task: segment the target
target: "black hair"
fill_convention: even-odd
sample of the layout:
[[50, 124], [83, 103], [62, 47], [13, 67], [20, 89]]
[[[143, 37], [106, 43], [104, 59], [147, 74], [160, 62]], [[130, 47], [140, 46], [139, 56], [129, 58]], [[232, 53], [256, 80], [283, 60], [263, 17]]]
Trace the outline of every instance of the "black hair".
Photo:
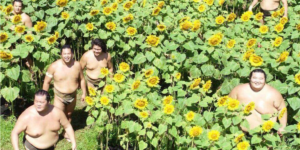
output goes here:
[[45, 94], [47, 102], [50, 102], [50, 96], [48, 92], [44, 90], [41, 89], [39, 90], [35, 93], [35, 96], [44, 96]]
[[256, 69], [252, 70], [249, 76], [249, 79], [251, 79], [253, 73], [257, 72], [262, 73], [263, 73], [266, 81], [267, 77], [267, 76], [265, 72], [263, 71], [265, 70], [259, 69]]
[[14, 0], [13, 2], [13, 6], [15, 2], [20, 2], [22, 5], [23, 7], [23, 3], [22, 0]]
[[62, 47], [60, 50], [60, 54], [62, 54], [63, 49], [70, 49], [73, 55], [74, 53], [74, 52], [72, 48], [71, 49], [70, 45], [67, 44], [63, 46]]
[[96, 45], [100, 47], [101, 47], [102, 50], [105, 54], [107, 52], [107, 48], [105, 43], [101, 40], [97, 38], [97, 39], [92, 40], [91, 44], [91, 48], [93, 48], [94, 45]]

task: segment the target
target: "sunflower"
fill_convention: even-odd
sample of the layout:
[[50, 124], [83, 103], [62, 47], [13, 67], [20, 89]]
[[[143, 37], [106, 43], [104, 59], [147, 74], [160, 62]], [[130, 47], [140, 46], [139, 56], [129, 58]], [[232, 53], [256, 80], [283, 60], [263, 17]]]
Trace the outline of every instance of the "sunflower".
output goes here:
[[298, 131], [300, 131], [300, 122], [298, 122], [297, 127]]
[[158, 84], [160, 80], [157, 76], [152, 76], [154, 77], [151, 77], [147, 80], [147, 84], [149, 87], [153, 87], [157, 85]]
[[208, 41], [209, 45], [214, 46], [216, 46], [220, 44], [222, 40], [223, 39], [219, 37], [221, 36], [214, 35], [208, 39]]
[[193, 28], [193, 23], [187, 20], [183, 21], [185, 22], [180, 23], [180, 29], [183, 30], [188, 30], [192, 28]]
[[289, 52], [287, 51], [283, 51], [285, 52], [282, 52], [278, 59], [276, 61], [281, 63], [287, 60], [288, 56], [289, 56]]
[[129, 64], [125, 63], [126, 62], [121, 62], [119, 65], [119, 69], [124, 72], [127, 72], [130, 68], [129, 69]]
[[108, 3], [108, 1], [106, 0], [101, 0], [100, 4], [103, 6], [104, 5]]
[[214, 2], [214, 0], [206, 0], [205, 3], [206, 1], [207, 5], [212, 6]]
[[249, 146], [249, 142], [245, 141], [238, 143], [237, 146], [238, 150], [247, 150], [250, 145]]
[[100, 74], [106, 76], [109, 74], [109, 70], [106, 68], [101, 68], [100, 70]]
[[184, 116], [186, 116], [186, 120], [191, 121], [194, 119], [195, 115], [196, 114], [192, 111], [190, 111]]
[[86, 29], [90, 31], [91, 31], [95, 28], [94, 27], [92, 23], [87, 23], [86, 25]]
[[41, 32], [42, 31], [47, 27], [47, 23], [43, 21], [38, 21], [36, 25], [34, 25], [34, 28], [36, 32]]
[[102, 96], [100, 99], [101, 104], [104, 105], [108, 105], [110, 101], [106, 96]]
[[180, 80], [181, 76], [181, 73], [176, 73], [175, 78], [178, 80]]
[[112, 93], [114, 90], [114, 86], [112, 85], [106, 85], [104, 89], [107, 93]]
[[299, 73], [295, 75], [295, 81], [299, 86], [300, 84], [300, 73]]
[[282, 31], [283, 31], [284, 27], [283, 25], [279, 23], [280, 24], [278, 24], [274, 27], [276, 32], [279, 33]]
[[124, 10], [128, 11], [133, 5], [134, 3], [132, 1], [128, 1], [124, 3], [123, 6]]
[[51, 45], [56, 42], [56, 39], [55, 34], [54, 36], [50, 36], [47, 40], [48, 44]]
[[91, 10], [90, 12], [90, 16], [94, 16], [98, 14], [99, 12], [99, 10]]
[[114, 2], [116, 3], [113, 3], [111, 7], [113, 9], [111, 10], [115, 10], [113, 11], [117, 10], [118, 6], [118, 3]]
[[280, 24], [284, 25], [288, 22], [288, 18], [286, 17], [282, 17], [280, 20]]
[[229, 22], [233, 22], [235, 20], [236, 16], [236, 14], [234, 13], [230, 13], [227, 17], [227, 21]]
[[219, 0], [218, 4], [221, 6], [224, 4], [225, 0]]
[[136, 90], [140, 85], [141, 82], [139, 80], [135, 80], [137, 81], [134, 81], [131, 87], [132, 90]]
[[21, 25], [20, 26], [16, 26], [14, 30], [15, 30], [15, 32], [19, 34], [23, 34], [25, 31], [25, 26]]
[[297, 30], [300, 31], [300, 24], [297, 24], [296, 27]]
[[164, 105], [171, 104], [173, 100], [173, 97], [170, 95], [168, 96], [163, 99], [163, 103]]
[[139, 113], [140, 116], [145, 119], [148, 118], [149, 115], [147, 111], [143, 111]]
[[261, 12], [257, 13], [255, 16], [255, 20], [259, 20], [258, 21], [263, 19], [263, 13]]
[[244, 133], [240, 134], [234, 139], [234, 141], [235, 143], [239, 143], [242, 139], [244, 137]]
[[68, 4], [68, 0], [58, 0], [56, 1], [56, 5], [57, 5], [61, 7], [63, 7], [67, 5]]
[[240, 102], [237, 100], [229, 97], [228, 99], [227, 108], [232, 111], [236, 110], [239, 106]]
[[3, 60], [9, 60], [13, 58], [13, 56], [10, 52], [6, 52], [2, 50], [0, 50], [0, 59]]
[[211, 88], [211, 84], [212, 84], [211, 80], [209, 80], [202, 86], [204, 87], [202, 87], [205, 92], [206, 92]]
[[279, 14], [282, 16], [283, 15], [285, 10], [283, 6], [279, 11]]
[[229, 40], [227, 44], [227, 48], [233, 48], [235, 45], [236, 41], [234, 39], [230, 39], [232, 40]]
[[29, 34], [25, 35], [25, 41], [29, 43], [33, 41], [34, 39], [33, 35]]
[[271, 16], [273, 17], [271, 18], [277, 18], [279, 16], [279, 12], [275, 11], [274, 11]]
[[130, 14], [128, 15], [124, 17], [123, 17], [122, 21], [123, 19], [123, 23], [126, 23], [134, 19], [134, 18], [132, 14]]
[[224, 23], [225, 19], [223, 16], [218, 16], [218, 18], [217, 16], [215, 20], [216, 24], [219, 24], [220, 25]]
[[13, 22], [11, 23], [17, 24], [21, 22], [22, 20], [22, 19], [21, 15], [17, 14], [18, 15], [14, 15], [11, 20]]
[[257, 54], [252, 54], [249, 59], [251, 65], [255, 67], [260, 66], [262, 65], [263, 61], [262, 57], [255, 55]]
[[13, 8], [13, 7], [10, 3], [4, 10], [5, 14], [8, 15], [12, 12]]
[[157, 16], [161, 10], [161, 8], [157, 7], [155, 8], [154, 8], [152, 12], [152, 16]]
[[103, 12], [105, 15], [110, 15], [112, 13], [113, 9], [110, 7], [104, 7]]
[[253, 109], [254, 111], [255, 105], [255, 103], [253, 102], [251, 102], [245, 106], [244, 110], [244, 114], [249, 114]]
[[283, 38], [281, 37], [276, 37], [273, 44], [275, 47], [279, 47], [281, 44], [283, 40]]
[[116, 24], [113, 22], [109, 22], [105, 24], [105, 27], [110, 30], [113, 31], [116, 29]]
[[278, 118], [279, 120], [283, 117], [287, 110], [288, 109], [284, 108], [280, 111]]
[[190, 85], [189, 89], [193, 89], [191, 90], [198, 88], [200, 84], [201, 80], [201, 78], [196, 78], [198, 79], [194, 79], [193, 83]]
[[250, 20], [251, 17], [252, 16], [247, 13], [243, 13], [241, 17], [241, 20], [244, 22], [246, 22]]
[[141, 110], [145, 108], [148, 104], [148, 103], [147, 99], [138, 99], [134, 102], [134, 106], [139, 109]]
[[245, 61], [249, 59], [252, 54], [254, 54], [255, 50], [254, 52], [254, 49], [251, 49], [247, 51], [246, 52], [243, 56], [243, 60]]
[[61, 17], [66, 20], [67, 18], [68, 20], [69, 16], [68, 12], [65, 12], [65, 11], [61, 13]]
[[124, 81], [125, 80], [125, 76], [121, 74], [117, 73], [118, 74], [115, 74], [113, 78], [115, 82], [120, 83]]
[[159, 1], [158, 3], [158, 7], [161, 8], [165, 5], [165, 2], [163, 1]]
[[192, 127], [189, 131], [190, 138], [191, 136], [193, 138], [198, 136], [202, 134], [203, 130], [202, 128], [198, 126], [196, 126]]
[[219, 139], [220, 133], [219, 131], [215, 130], [211, 130], [208, 134], [208, 139], [212, 141], [217, 141]]
[[264, 25], [260, 26], [260, 30], [259, 28], [260, 33], [264, 34], [268, 32], [269, 28], [267, 27], [269, 26]]
[[247, 48], [249, 48], [253, 47], [256, 43], [256, 39], [252, 38], [248, 40], [247, 44]]
[[1, 34], [0, 32], [0, 41], [1, 43], [6, 41], [8, 38], [8, 36], [6, 32], [2, 32]]
[[167, 27], [163, 24], [159, 24], [158, 26], [157, 24], [157, 29], [160, 31], [164, 31], [166, 28]]
[[148, 38], [146, 40], [147, 44], [148, 44], [155, 47], [156, 46], [160, 43], [160, 38], [154, 35], [150, 35], [146, 37]]
[[219, 98], [217, 103], [218, 107], [226, 106], [227, 104], [228, 96], [224, 96], [220, 98]]
[[136, 34], [137, 33], [137, 29], [133, 27], [128, 27], [126, 31], [128, 35], [132, 36]]
[[204, 4], [201, 4], [198, 8], [199, 13], [200, 12], [204, 12], [206, 9], [206, 8]]
[[264, 122], [262, 126], [263, 131], [267, 132], [271, 132], [270, 131], [274, 126], [274, 122], [270, 120], [265, 122]]
[[193, 23], [193, 28], [190, 30], [195, 31], [196, 31], [201, 27], [201, 23], [200, 20], [195, 20]]
[[96, 96], [96, 92], [94, 88], [90, 87], [88, 87], [88, 91], [90, 96]]
[[148, 78], [154, 73], [153, 69], [149, 69], [147, 70], [146, 70], [144, 74], [146, 78]]
[[55, 31], [55, 34], [54, 34], [57, 40], [59, 37], [59, 32]]
[[94, 105], [94, 101], [91, 97], [87, 96], [86, 95], [85, 100], [87, 103], [87, 104], [91, 106], [92, 105]]
[[165, 105], [164, 109], [164, 113], [167, 114], [172, 114], [174, 111], [174, 106], [170, 104], [166, 104], [168, 105]]

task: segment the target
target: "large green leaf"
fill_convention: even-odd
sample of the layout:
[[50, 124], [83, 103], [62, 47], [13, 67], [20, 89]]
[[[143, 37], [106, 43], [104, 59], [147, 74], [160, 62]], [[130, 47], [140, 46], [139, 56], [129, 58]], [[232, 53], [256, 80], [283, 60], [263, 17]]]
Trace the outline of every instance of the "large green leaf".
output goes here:
[[132, 63], [135, 64], [140, 64], [145, 62], [146, 60], [146, 55], [145, 57], [142, 53], [138, 53], [135, 57]]
[[1, 95], [9, 102], [13, 102], [19, 95], [20, 89], [17, 87], [12, 87], [14, 88], [10, 87], [6, 87], [2, 89], [1, 90]]
[[296, 110], [300, 108], [300, 98], [298, 97], [290, 97], [292, 98], [288, 98], [287, 100], [289, 104], [290, 107], [294, 110]]
[[6, 68], [6, 76], [7, 76], [12, 79], [16, 81], [17, 81], [18, 77], [19, 79], [20, 71], [20, 67], [21, 66], [17, 65], [16, 66], [8, 68], [7, 70]]

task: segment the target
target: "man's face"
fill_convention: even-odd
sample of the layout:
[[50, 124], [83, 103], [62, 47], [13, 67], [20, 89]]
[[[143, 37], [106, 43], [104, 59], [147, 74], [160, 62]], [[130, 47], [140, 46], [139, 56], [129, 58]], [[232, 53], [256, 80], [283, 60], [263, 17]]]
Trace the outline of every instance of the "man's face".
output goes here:
[[14, 2], [13, 9], [13, 11], [17, 14], [21, 13], [22, 11], [22, 3], [18, 2]]
[[36, 97], [35, 95], [34, 104], [34, 105], [37, 111], [40, 112], [41, 112], [47, 109], [48, 103], [48, 101], [46, 99], [46, 95], [37, 95]]
[[265, 77], [263, 73], [258, 72], [254, 72], [252, 75], [251, 80], [250, 78], [250, 83], [251, 87], [255, 89], [256, 90], [260, 90], [264, 87], [265, 83]]
[[102, 50], [100, 46], [94, 45], [92, 48], [93, 51], [95, 56], [99, 56], [101, 54]]
[[72, 60], [73, 56], [73, 54], [70, 48], [66, 48], [62, 50], [61, 55], [63, 61], [67, 63], [68, 63]]

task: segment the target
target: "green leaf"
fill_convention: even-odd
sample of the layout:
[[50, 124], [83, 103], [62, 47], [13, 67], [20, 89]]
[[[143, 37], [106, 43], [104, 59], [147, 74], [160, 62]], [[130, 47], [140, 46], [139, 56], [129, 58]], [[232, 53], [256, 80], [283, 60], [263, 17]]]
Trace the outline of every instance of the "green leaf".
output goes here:
[[194, 65], [195, 66], [192, 66], [190, 70], [191, 76], [192, 78], [196, 78], [200, 77], [201, 73], [201, 72], [198, 68], [198, 67]]
[[2, 83], [2, 81], [5, 77], [5, 76], [1, 71], [0, 74], [0, 83]]
[[177, 138], [178, 136], [177, 130], [175, 126], [171, 126], [173, 127], [167, 131], [174, 137]]
[[193, 51], [195, 48], [195, 44], [191, 41], [188, 42], [183, 45], [183, 46], [185, 49]]
[[86, 124], [89, 125], [93, 124], [95, 121], [95, 119], [93, 117], [89, 116], [88, 117], [86, 121]]
[[205, 76], [212, 77], [215, 71], [215, 67], [211, 65], [206, 64], [202, 66], [201, 65], [201, 70]]
[[238, 125], [242, 120], [243, 119], [239, 116], [236, 116], [232, 118], [232, 121], [234, 125]]
[[99, 113], [99, 111], [98, 110], [94, 110], [93, 109], [92, 114], [96, 119], [98, 117]]
[[[30, 74], [29, 70], [22, 70], [22, 82], [30, 82], [31, 80], [31, 72]], [[1, 80], [0, 79], [0, 81], [1, 81]]]
[[195, 55], [193, 58], [193, 62], [197, 63], [198, 64], [202, 64], [208, 61], [210, 59], [202, 53], [199, 55]]
[[146, 149], [148, 145], [148, 144], [143, 141], [139, 141], [139, 149], [142, 150]]
[[222, 95], [226, 95], [226, 94], [230, 93], [231, 90], [240, 83], [240, 79], [234, 78], [232, 79], [225, 79], [225, 80], [222, 85], [220, 90], [222, 94]]
[[114, 40], [108, 40], [107, 43], [107, 47], [109, 47], [109, 48], [113, 47], [114, 43], [115, 43]]
[[149, 62], [150, 62], [155, 58], [155, 54], [152, 52], [147, 51], [146, 53], [146, 57]]
[[225, 128], [228, 128], [231, 124], [231, 122], [232, 124], [231, 119], [225, 118], [223, 118], [222, 122]]
[[213, 117], [213, 113], [211, 112], [205, 111], [203, 117], [204, 115], [204, 117], [207, 122], [211, 121]]
[[6, 87], [2, 89], [1, 90], [1, 94], [5, 99], [6, 100], [9, 102], [13, 102], [19, 95], [20, 89], [16, 87]]
[[300, 98], [298, 97], [290, 97], [292, 98], [288, 98], [287, 100], [289, 104], [290, 107], [294, 110], [296, 110], [300, 108]]
[[6, 69], [6, 76], [7, 76], [12, 79], [16, 81], [17, 81], [18, 77], [19, 79], [20, 71], [20, 67], [18, 64], [17, 66]]
[[135, 64], [140, 64], [145, 62], [146, 60], [146, 55], [145, 57], [142, 53], [138, 53], [135, 57], [132, 63]]
[[271, 82], [268, 84], [270, 85], [276, 89], [282, 94], [286, 94], [288, 89], [288, 85], [286, 83], [282, 83], [278, 80]]
[[261, 143], [262, 139], [262, 138], [257, 135], [254, 135], [251, 139], [251, 144], [256, 144]]
[[167, 126], [163, 124], [160, 124], [158, 130], [159, 128], [159, 133], [157, 134], [161, 134], [160, 135], [167, 131]]
[[152, 145], [156, 148], [158, 144], [158, 139], [157, 138], [153, 138], [151, 142]]
[[149, 131], [146, 133], [148, 138], [151, 139], [153, 138], [153, 132], [151, 131]]

